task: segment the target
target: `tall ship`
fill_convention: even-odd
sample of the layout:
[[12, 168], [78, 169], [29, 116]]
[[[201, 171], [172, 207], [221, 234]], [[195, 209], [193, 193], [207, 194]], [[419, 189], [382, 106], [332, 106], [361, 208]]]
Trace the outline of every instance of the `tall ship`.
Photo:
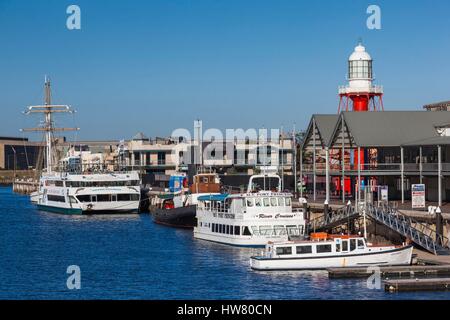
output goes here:
[[232, 194], [208, 195], [199, 197], [196, 216], [197, 224], [194, 230], [194, 238], [236, 246], [257, 247], [265, 247], [268, 242], [281, 241], [286, 241], [290, 239], [303, 239], [305, 232], [305, 225], [304, 214], [302, 210], [293, 210], [292, 205], [293, 194], [281, 191], [281, 178], [275, 174], [251, 175], [246, 193]]
[[51, 98], [50, 81], [46, 77], [45, 84], [45, 105], [29, 106], [25, 114], [41, 113], [45, 115], [45, 119], [41, 126], [37, 128], [23, 129], [23, 131], [36, 131], [45, 133], [45, 167], [40, 176], [38, 190], [31, 194], [31, 200], [40, 210], [64, 214], [137, 213], [139, 208], [140, 200], [140, 178], [138, 172], [133, 171], [127, 172], [114, 170], [101, 163], [83, 163], [82, 158], [82, 152], [71, 154], [61, 160], [56, 158], [54, 132], [78, 130], [78, 128], [55, 128], [52, 114], [74, 113], [69, 105], [51, 105]]
[[[162, 200], [158, 206], [154, 206], [151, 210], [153, 220], [157, 223], [175, 227], [188, 228], [192, 228], [197, 224], [196, 219], [196, 210], [199, 198], [206, 195], [219, 195], [221, 190], [220, 178], [216, 173], [210, 172], [201, 172], [193, 177], [193, 182], [189, 187], [187, 184], [187, 176], [181, 176], [182, 180], [177, 183], [178, 187], [173, 182], [171, 190], [175, 193], [167, 194], [162, 196]], [[170, 178], [171, 180], [175, 179], [179, 176], [175, 176]]]

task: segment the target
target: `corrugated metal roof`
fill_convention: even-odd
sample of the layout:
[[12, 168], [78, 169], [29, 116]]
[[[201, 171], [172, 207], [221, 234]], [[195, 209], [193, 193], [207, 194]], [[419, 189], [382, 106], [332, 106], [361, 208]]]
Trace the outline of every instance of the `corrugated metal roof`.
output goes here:
[[446, 145], [450, 145], [450, 137], [446, 136], [436, 136], [438, 137], [434, 137], [417, 141], [414, 141], [403, 144], [403, 146], [427, 146]]
[[361, 147], [392, 146], [399, 146], [414, 142], [439, 137], [435, 127], [450, 123], [450, 112], [446, 111], [437, 111], [433, 112], [423, 111], [384, 111], [382, 112], [341, 112], [346, 124], [357, 145]]

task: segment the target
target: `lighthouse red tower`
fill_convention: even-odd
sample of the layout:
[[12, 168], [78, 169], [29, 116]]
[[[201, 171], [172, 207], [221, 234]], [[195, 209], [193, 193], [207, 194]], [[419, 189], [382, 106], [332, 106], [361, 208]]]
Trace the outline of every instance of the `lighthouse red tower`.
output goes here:
[[339, 92], [340, 102], [339, 100], [338, 114], [342, 111], [354, 111], [358, 112], [371, 111], [384, 111], [382, 96], [383, 96], [383, 90], [382, 86], [373, 85], [372, 57], [366, 52], [364, 45], [363, 47], [360, 42], [352, 54], [350, 56], [348, 62], [348, 85], [339, 87]]

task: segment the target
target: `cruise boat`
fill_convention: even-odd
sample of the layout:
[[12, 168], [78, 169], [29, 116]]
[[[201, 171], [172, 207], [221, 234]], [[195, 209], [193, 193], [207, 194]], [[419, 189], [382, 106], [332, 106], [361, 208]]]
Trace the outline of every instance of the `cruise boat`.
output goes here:
[[268, 243], [263, 255], [251, 257], [250, 262], [251, 268], [255, 270], [312, 270], [332, 268], [347, 267], [391, 266], [408, 265], [411, 263], [413, 247], [411, 245], [393, 246], [374, 246], [367, 244], [365, 238], [359, 236], [331, 235], [320, 233], [311, 235], [311, 241], [290, 241], [284, 242]]
[[151, 211], [152, 212], [153, 220], [157, 223], [174, 227], [189, 228], [193, 228], [196, 224], [196, 210], [199, 197], [207, 195], [219, 195], [221, 188], [219, 176], [215, 173], [199, 173], [193, 177], [193, 183], [187, 188], [187, 177], [184, 178], [182, 184], [183, 188], [176, 190], [176, 193], [162, 196], [162, 200], [158, 206], [154, 206]]
[[194, 230], [194, 238], [236, 246], [263, 247], [270, 241], [281, 241], [304, 236], [305, 228], [304, 214], [302, 210], [292, 210], [292, 194], [281, 191], [281, 178], [274, 174], [265, 174], [250, 176], [249, 184], [246, 192], [237, 194], [226, 194], [202, 196], [198, 198], [197, 213], [197, 224]]
[[36, 199], [34, 203], [40, 210], [66, 214], [102, 214], [125, 213], [138, 213], [140, 198], [140, 179], [137, 172], [112, 172], [102, 171], [94, 173], [84, 172], [81, 170], [70, 170], [57, 172], [43, 173], [39, 182], [39, 188], [37, 194], [32, 196]]
[[122, 213], [138, 213], [140, 201], [140, 179], [138, 173], [133, 171], [127, 172], [109, 170], [100, 163], [84, 164], [82, 160], [83, 153], [72, 154], [58, 162], [55, 161], [53, 132], [58, 131], [79, 130], [75, 128], [55, 128], [52, 118], [52, 113], [72, 113], [71, 107], [64, 105], [51, 105], [50, 100], [50, 81], [46, 78], [45, 87], [45, 105], [39, 106], [30, 106], [24, 114], [42, 113], [46, 116], [42, 127], [30, 129], [24, 129], [24, 131], [44, 131], [46, 143], [46, 166], [40, 177], [38, 190], [29, 196], [31, 201], [41, 210], [59, 213], [70, 214]]

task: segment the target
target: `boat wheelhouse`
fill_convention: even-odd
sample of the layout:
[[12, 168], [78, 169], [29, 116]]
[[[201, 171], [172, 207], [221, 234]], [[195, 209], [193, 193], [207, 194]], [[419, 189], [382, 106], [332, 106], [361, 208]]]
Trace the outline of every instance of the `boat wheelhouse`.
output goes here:
[[[296, 237], [303, 237], [305, 232], [305, 224], [303, 210], [292, 210], [292, 194], [280, 191], [281, 187], [281, 178], [276, 175], [255, 175], [250, 178], [248, 189], [246, 193], [236, 194], [225, 194], [204, 196], [198, 197], [197, 214], [197, 225], [194, 229], [194, 238], [232, 245], [240, 246], [263, 247], [270, 241], [281, 241]], [[274, 178], [277, 182], [273, 191], [261, 190], [260, 185], [255, 182], [263, 179], [265, 186], [271, 186]]]
[[196, 224], [196, 210], [199, 197], [207, 195], [218, 195], [221, 188], [219, 176], [215, 173], [210, 172], [208, 173], [199, 173], [193, 177], [193, 183], [187, 188], [180, 190], [175, 194], [167, 194], [162, 196], [162, 200], [158, 206], [153, 206], [151, 210], [153, 219], [156, 223], [164, 224], [169, 226], [187, 228], [193, 228]]
[[311, 241], [293, 241], [270, 243], [267, 244], [264, 254], [260, 256], [255, 256], [250, 259], [251, 268], [257, 270], [312, 270], [343, 267], [395, 266], [402, 265], [408, 265], [411, 263], [413, 247], [409, 245], [395, 246], [375, 246], [369, 245], [363, 237], [358, 236], [338, 235], [329, 235], [325, 233], [311, 234]]

